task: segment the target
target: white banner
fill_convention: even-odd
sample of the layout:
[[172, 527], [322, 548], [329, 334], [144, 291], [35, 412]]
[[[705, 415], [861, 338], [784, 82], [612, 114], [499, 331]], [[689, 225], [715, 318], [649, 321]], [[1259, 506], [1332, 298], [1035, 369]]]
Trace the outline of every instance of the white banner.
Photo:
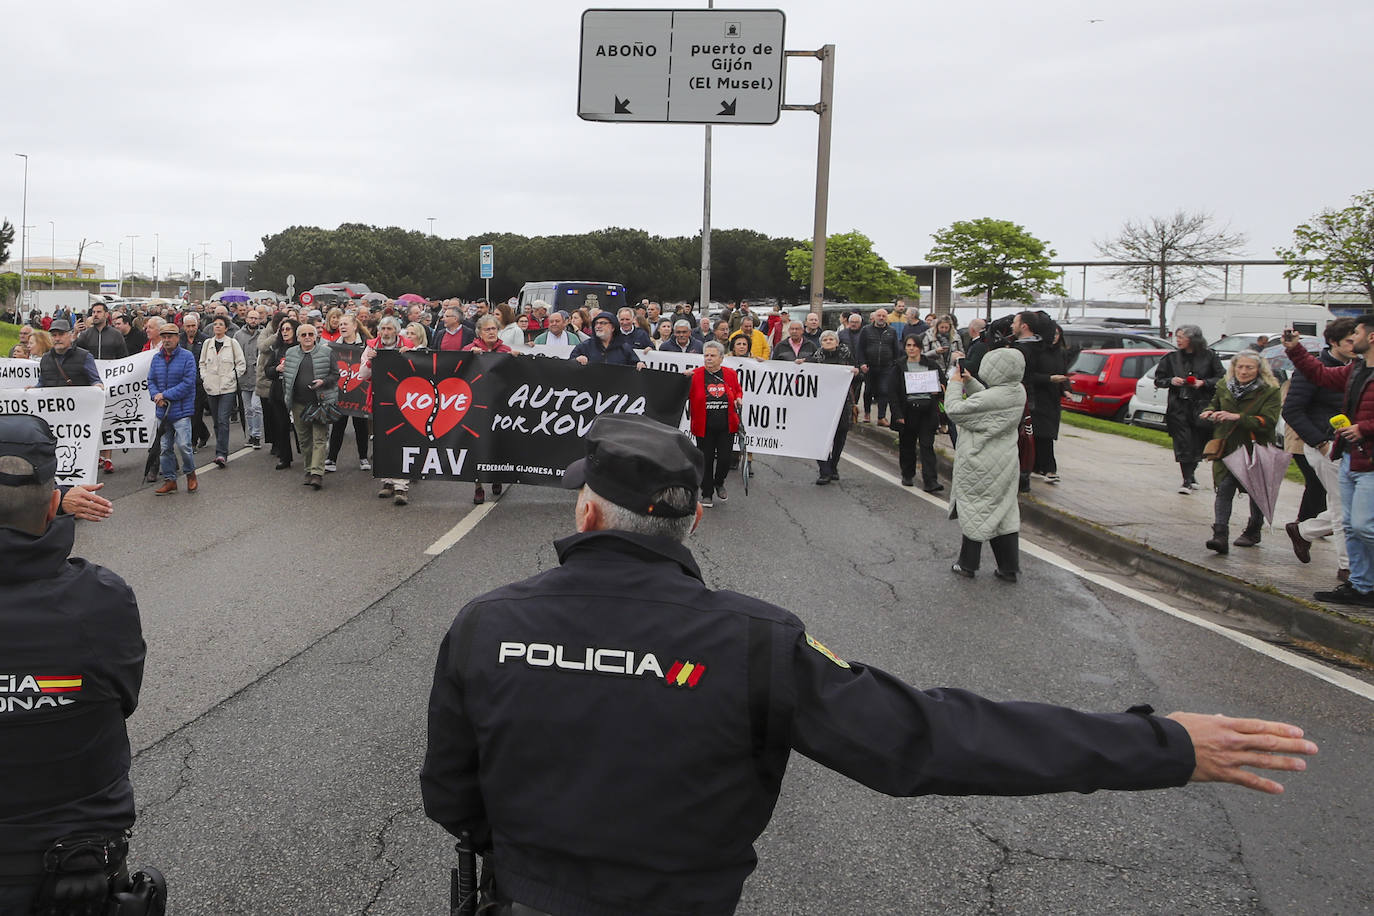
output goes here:
[[106, 400], [101, 434], [102, 448], [111, 449], [115, 448], [124, 449], [149, 448], [156, 437], [158, 424], [154, 405], [148, 395], [148, 372], [155, 350], [148, 350], [117, 360], [95, 360], [105, 384]]
[[[762, 454], [818, 459], [828, 458], [852, 377], [850, 367], [786, 361], [759, 361], [749, 358], [726, 357], [724, 364], [738, 373], [743, 393], [741, 420], [748, 436], [750, 450]], [[703, 355], [652, 350], [641, 354], [646, 366], [658, 370], [680, 372], [703, 364]], [[681, 428], [688, 430], [690, 425], [684, 415]]]
[[[101, 448], [149, 448], [155, 439], [158, 425], [154, 406], [147, 394], [147, 377], [154, 351], [150, 349], [119, 360], [95, 360], [105, 386], [105, 404], [101, 435]], [[0, 359], [0, 389], [20, 389], [38, 385], [38, 360], [7, 359]]]
[[98, 435], [105, 398], [103, 392], [93, 387], [72, 387], [59, 389], [34, 388], [26, 390], [11, 388], [0, 390], [0, 414], [26, 414], [39, 416], [47, 421], [58, 441], [56, 482], [63, 485], [95, 483], [100, 444]]
[[39, 380], [38, 368], [39, 364], [38, 360], [7, 358], [0, 358], [0, 388], [24, 388], [36, 386]]

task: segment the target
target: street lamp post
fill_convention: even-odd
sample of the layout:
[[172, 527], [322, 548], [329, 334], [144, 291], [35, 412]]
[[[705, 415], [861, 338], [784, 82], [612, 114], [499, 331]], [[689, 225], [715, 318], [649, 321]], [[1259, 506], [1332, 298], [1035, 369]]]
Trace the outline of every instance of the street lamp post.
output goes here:
[[160, 297], [160, 268], [159, 264], [160, 256], [160, 234], [155, 232], [155, 253], [153, 263], [154, 281], [154, 289], [153, 293], [154, 297]]
[[207, 297], [208, 285], [208, 259], [207, 250], [209, 243], [204, 242], [199, 243], [202, 250], [202, 303]]
[[15, 155], [24, 159], [23, 193], [21, 219], [21, 269], [20, 274], [21, 280], [19, 310], [23, 307], [26, 289], [27, 277], [26, 242], [26, 231], [22, 228], [26, 224], [27, 202], [27, 188], [28, 154], [16, 153]]
[[135, 240], [140, 236], [136, 234], [125, 236], [131, 241], [131, 252], [130, 269], [131, 279], [130, 283], [131, 293], [135, 291], [134, 281], [131, 276], [136, 274]]
[[427, 218], [429, 225], [429, 235], [433, 236], [434, 232], [433, 231], [436, 218], [432, 217]]
[[123, 299], [123, 279], [122, 256], [122, 239], [118, 244], [117, 269], [118, 296]]

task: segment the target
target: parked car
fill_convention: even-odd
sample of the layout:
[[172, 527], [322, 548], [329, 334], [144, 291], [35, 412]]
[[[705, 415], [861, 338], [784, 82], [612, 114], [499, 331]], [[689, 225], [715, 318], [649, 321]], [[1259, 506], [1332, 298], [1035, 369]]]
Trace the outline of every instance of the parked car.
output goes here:
[[[1263, 337], [1275, 344], [1279, 343], [1280, 337], [1279, 333], [1269, 334], [1257, 333], [1239, 333], [1226, 336], [1212, 344], [1211, 348], [1224, 364], [1238, 352], [1249, 349]], [[1266, 347], [1270, 346], [1267, 342]]]
[[1144, 350], [1114, 348], [1085, 350], [1078, 354], [1068, 371], [1069, 389], [1061, 399], [1061, 406], [1069, 410], [1125, 422], [1128, 415], [1128, 405], [1139, 381], [1170, 350], [1162, 348]]
[[1173, 342], [1130, 327], [1101, 327], [1067, 324], [1061, 326], [1065, 342], [1070, 349], [1077, 351], [1093, 349], [1154, 349], [1169, 350], [1176, 349]]
[[1127, 422], [1134, 425], [1158, 429], [1167, 429], [1165, 419], [1169, 390], [1155, 387], [1155, 378], [1159, 363], [1155, 363], [1138, 382], [1127, 408]]

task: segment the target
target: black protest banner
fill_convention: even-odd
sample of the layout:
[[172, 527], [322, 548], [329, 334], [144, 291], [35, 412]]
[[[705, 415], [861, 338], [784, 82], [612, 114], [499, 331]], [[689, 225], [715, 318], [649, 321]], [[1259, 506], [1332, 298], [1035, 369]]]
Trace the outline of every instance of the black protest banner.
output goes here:
[[584, 436], [596, 417], [605, 413], [639, 413], [676, 427], [686, 402], [688, 383], [686, 376], [526, 356], [464, 352], [379, 351], [373, 361], [374, 476], [390, 478], [476, 480], [558, 486], [567, 466], [585, 454]]
[[331, 354], [339, 374], [337, 407], [345, 414], [364, 417], [370, 416], [368, 409], [368, 399], [372, 381], [359, 377], [364, 346], [335, 343], [330, 343]]

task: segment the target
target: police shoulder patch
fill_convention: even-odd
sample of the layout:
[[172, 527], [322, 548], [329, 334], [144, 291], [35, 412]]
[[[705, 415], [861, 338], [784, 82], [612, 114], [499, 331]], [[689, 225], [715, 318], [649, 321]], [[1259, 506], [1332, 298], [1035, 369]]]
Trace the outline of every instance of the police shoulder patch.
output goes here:
[[808, 632], [805, 636], [806, 641], [809, 646], [842, 668], [849, 668], [850, 664], [836, 655], [822, 643], [814, 639]]

